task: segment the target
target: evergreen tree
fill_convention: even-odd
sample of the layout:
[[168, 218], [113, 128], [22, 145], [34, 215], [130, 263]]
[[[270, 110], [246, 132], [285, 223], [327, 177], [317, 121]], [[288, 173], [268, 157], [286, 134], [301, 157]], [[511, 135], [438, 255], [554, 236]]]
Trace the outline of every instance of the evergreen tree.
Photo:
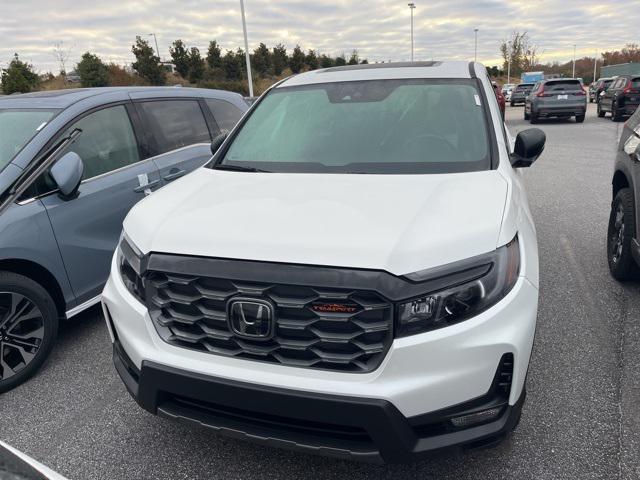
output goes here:
[[333, 66], [334, 62], [332, 58], [324, 54], [323, 53], [320, 57], [319, 62], [321, 68], [329, 68]]
[[353, 50], [350, 58], [348, 62], [348, 65], [356, 65], [360, 63], [358, 52], [357, 50]]
[[262, 77], [267, 76], [271, 71], [271, 64], [272, 64], [270, 51], [269, 50], [264, 43], [260, 43], [258, 48], [254, 50], [253, 54], [253, 58], [252, 65], [256, 72]]
[[206, 60], [208, 65], [210, 69], [220, 68], [222, 64], [221, 50], [216, 40], [212, 40], [209, 45]]
[[231, 80], [240, 80], [242, 77], [242, 71], [241, 64], [239, 64], [237, 56], [235, 52], [228, 50], [224, 57], [222, 59], [222, 67], [224, 71], [225, 78]]
[[82, 55], [81, 60], [76, 66], [76, 70], [79, 74], [82, 87], [103, 87], [108, 85], [109, 76], [107, 67], [99, 57], [89, 52], [87, 52]]
[[305, 58], [305, 62], [309, 68], [309, 70], [314, 70], [318, 68], [319, 64], [319, 62], [315, 51], [311, 49], [310, 48]]
[[305, 55], [299, 45], [296, 45], [289, 61], [289, 66], [292, 72], [295, 74], [299, 73], [304, 67], [305, 63]]
[[155, 55], [153, 50], [147, 41], [138, 36], [137, 35], [135, 45], [132, 46], [132, 52], [136, 58], [136, 60], [132, 65], [133, 69], [143, 78], [153, 85], [163, 85], [165, 82], [165, 72], [160, 63], [159, 57]]
[[37, 87], [39, 83], [39, 77], [34, 71], [32, 65], [24, 62], [19, 59], [19, 55], [15, 52], [14, 58], [10, 63], [7, 69], [2, 70], [1, 78], [2, 90], [5, 94], [9, 95], [13, 93], [26, 93], [31, 91]]
[[175, 40], [169, 50], [173, 63], [178, 74], [184, 78], [188, 78], [190, 67], [190, 55], [188, 50], [184, 43], [181, 39], [177, 39], [179, 40]]
[[278, 44], [273, 48], [272, 59], [273, 72], [275, 76], [280, 76], [289, 63], [289, 61], [286, 49], [282, 44]]
[[335, 66], [343, 66], [347, 64], [346, 61], [344, 54], [343, 54], [335, 58]]
[[198, 48], [192, 46], [188, 55], [188, 64], [189, 68], [188, 73], [188, 80], [192, 83], [196, 83], [203, 78], [205, 70], [205, 60], [202, 58]]

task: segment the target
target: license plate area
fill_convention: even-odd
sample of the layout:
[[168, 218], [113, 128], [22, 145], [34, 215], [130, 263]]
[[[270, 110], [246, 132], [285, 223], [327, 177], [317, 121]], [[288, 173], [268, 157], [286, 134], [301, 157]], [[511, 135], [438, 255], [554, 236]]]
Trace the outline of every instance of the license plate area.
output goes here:
[[560, 100], [566, 100], [568, 99], [568, 95], [566, 94], [561, 94], [557, 96], [557, 99]]

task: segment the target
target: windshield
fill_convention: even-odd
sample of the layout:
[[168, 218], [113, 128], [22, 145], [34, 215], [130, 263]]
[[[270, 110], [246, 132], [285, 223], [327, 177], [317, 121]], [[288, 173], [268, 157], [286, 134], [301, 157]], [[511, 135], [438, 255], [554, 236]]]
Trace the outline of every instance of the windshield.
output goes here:
[[0, 109], [0, 170], [2, 170], [55, 114], [56, 110], [31, 110], [9, 109]]
[[345, 173], [373, 173], [396, 174], [465, 172], [491, 169], [489, 139], [483, 104], [475, 82], [471, 80], [430, 80], [402, 79], [331, 83], [274, 89], [263, 99], [241, 129], [226, 152], [221, 164], [243, 166], [273, 172]]

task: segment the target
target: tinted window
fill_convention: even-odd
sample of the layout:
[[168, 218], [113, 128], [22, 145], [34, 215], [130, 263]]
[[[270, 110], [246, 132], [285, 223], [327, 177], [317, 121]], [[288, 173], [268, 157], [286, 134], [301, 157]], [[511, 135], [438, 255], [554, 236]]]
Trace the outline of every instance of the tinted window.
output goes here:
[[565, 80], [563, 81], [557, 81], [549, 82], [545, 85], [544, 90], [547, 91], [572, 90], [578, 90], [582, 89], [580, 82], [576, 80]]
[[55, 110], [29, 110], [7, 109], [5, 110], [0, 110], [0, 170], [2, 170], [55, 114]]
[[632, 87], [635, 88], [640, 88], [640, 77], [636, 77], [632, 79]]
[[152, 134], [151, 145], [152, 155], [157, 155], [197, 143], [208, 143], [211, 139], [203, 113], [198, 102], [194, 100], [167, 100], [159, 101], [140, 102], [138, 106], [142, 112], [146, 128], [149, 128]]
[[217, 99], [205, 99], [205, 101], [212, 113], [220, 129], [230, 131], [236, 124], [242, 116], [244, 112], [232, 104], [226, 101]]
[[473, 80], [412, 80], [383, 80], [331, 83], [274, 89], [264, 98], [241, 129], [228, 150], [223, 162], [254, 167], [269, 171], [359, 173], [437, 173], [485, 170], [490, 168], [489, 139], [481, 96]]
[[82, 159], [85, 166], [83, 178], [88, 179], [135, 163], [140, 160], [137, 143], [128, 114], [124, 106], [120, 105], [101, 110], [84, 117], [69, 128], [63, 136], [77, 128], [82, 130], [82, 135], [67, 149], [77, 153]]

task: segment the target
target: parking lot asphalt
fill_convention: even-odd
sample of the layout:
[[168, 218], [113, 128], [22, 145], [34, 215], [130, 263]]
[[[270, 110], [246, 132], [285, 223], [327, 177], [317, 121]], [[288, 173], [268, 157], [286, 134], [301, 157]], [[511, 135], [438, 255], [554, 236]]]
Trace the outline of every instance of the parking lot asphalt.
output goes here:
[[[610, 199], [610, 186], [615, 150], [622, 124], [597, 118], [592, 104], [584, 125], [569, 121], [547, 121], [538, 125], [547, 133], [547, 147], [542, 157], [525, 175], [531, 207], [538, 229], [541, 275], [540, 305], [537, 332], [528, 378], [528, 396], [520, 425], [511, 437], [497, 448], [441, 457], [409, 465], [379, 467], [271, 449], [221, 437], [147, 414], [132, 401], [112, 367], [110, 343], [100, 310], [95, 307], [63, 325], [59, 343], [49, 363], [34, 380], [0, 397], [0, 438], [74, 480], [107, 479], [244, 479], [257, 478], [370, 479], [374, 478], [471, 479], [640, 479], [640, 283], [620, 285], [609, 277], [605, 253], [605, 240]], [[507, 108], [507, 123], [513, 135], [530, 125], [522, 119], [522, 107]]]

